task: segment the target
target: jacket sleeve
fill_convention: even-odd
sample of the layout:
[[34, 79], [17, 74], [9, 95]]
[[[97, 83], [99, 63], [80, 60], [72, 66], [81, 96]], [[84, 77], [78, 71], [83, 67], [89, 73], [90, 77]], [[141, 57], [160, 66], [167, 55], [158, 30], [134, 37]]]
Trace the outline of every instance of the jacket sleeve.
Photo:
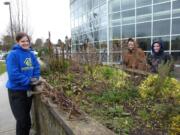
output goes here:
[[13, 82], [22, 86], [26, 86], [26, 85], [30, 84], [30, 78], [26, 76], [22, 73], [20, 72], [17, 56], [12, 52], [8, 54], [6, 61], [6, 65], [8, 67], [6, 67], [7, 69], [9, 80]]
[[147, 59], [147, 64], [152, 65], [152, 55], [149, 53], [148, 52]]
[[33, 68], [34, 66], [33, 73], [33, 77], [38, 78], [39, 80], [40, 74], [40, 65], [38, 61], [36, 56], [33, 54]]

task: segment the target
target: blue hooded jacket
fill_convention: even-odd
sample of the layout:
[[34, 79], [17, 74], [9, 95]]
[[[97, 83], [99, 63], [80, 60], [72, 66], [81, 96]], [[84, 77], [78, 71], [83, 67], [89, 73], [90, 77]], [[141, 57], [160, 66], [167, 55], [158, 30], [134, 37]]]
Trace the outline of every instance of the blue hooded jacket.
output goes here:
[[16, 44], [17, 45], [14, 45], [11, 51], [8, 55], [6, 61], [6, 66], [8, 74], [8, 80], [6, 86], [8, 89], [13, 90], [27, 90], [31, 89], [31, 84], [30, 86], [31, 78], [35, 78], [34, 77], [39, 79], [40, 73], [40, 66], [35, 55], [31, 51], [31, 49], [27, 50], [22, 48], [20, 45]]

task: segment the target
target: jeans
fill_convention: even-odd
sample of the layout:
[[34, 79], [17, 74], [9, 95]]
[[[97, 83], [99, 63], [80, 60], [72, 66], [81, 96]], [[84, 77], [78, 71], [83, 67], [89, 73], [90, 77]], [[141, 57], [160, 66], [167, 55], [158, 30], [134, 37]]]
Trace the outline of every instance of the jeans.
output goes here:
[[29, 135], [30, 130], [31, 126], [31, 122], [30, 111], [32, 103], [32, 97], [27, 97], [27, 91], [18, 91], [8, 90], [9, 100], [11, 109], [14, 116], [16, 120], [16, 135]]

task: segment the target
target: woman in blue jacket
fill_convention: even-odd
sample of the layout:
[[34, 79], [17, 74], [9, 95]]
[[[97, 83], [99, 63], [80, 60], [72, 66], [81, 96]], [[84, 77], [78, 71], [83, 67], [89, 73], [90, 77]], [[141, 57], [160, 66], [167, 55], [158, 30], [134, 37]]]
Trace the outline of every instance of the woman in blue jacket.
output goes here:
[[28, 35], [25, 33], [18, 33], [16, 36], [16, 40], [17, 44], [15, 44], [10, 52], [7, 57], [6, 61], [8, 76], [8, 80], [6, 86], [8, 88], [8, 92], [11, 109], [16, 120], [16, 135], [29, 135], [31, 124], [30, 112], [32, 101], [32, 97], [27, 95], [28, 91], [30, 91], [32, 87], [32, 85], [37, 84], [40, 74], [40, 66], [36, 58], [36, 57], [31, 50], [30, 45], [30, 41]]

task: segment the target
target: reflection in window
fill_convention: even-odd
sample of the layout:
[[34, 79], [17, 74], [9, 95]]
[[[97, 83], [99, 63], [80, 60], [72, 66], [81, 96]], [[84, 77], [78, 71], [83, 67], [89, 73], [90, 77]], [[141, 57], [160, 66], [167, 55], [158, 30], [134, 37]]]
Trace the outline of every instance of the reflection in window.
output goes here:
[[100, 36], [99, 34], [99, 39], [100, 41], [104, 41], [107, 40], [107, 29], [106, 28], [104, 29], [99, 30]]
[[155, 3], [159, 3], [169, 1], [171, 0], [153, 0], [154, 5]]
[[125, 25], [127, 26], [123, 26], [122, 29], [122, 35], [123, 33], [122, 37], [124, 38], [135, 37], [135, 25]]
[[106, 2], [106, 0], [99, 0], [99, 4], [100, 6], [105, 4]]
[[94, 47], [99, 50], [100, 48], [99, 42], [94, 42]]
[[110, 56], [108, 57], [110, 57], [109, 61], [113, 63], [119, 63], [121, 59], [121, 53], [119, 52], [110, 52]]
[[101, 58], [100, 58], [102, 62], [107, 62], [107, 42], [106, 41], [104, 42], [99, 42], [100, 48], [101, 48], [100, 52], [101, 54]]
[[116, 12], [120, 11], [120, 0], [111, 0], [109, 4], [109, 11], [110, 13], [115, 12]]
[[173, 59], [175, 62], [176, 63], [180, 64], [180, 52], [172, 52], [171, 54], [173, 58]]
[[180, 0], [175, 0], [177, 1], [173, 1], [173, 17], [180, 17]]
[[150, 6], [146, 7], [140, 8], [137, 9], [137, 14], [136, 21], [138, 22], [151, 21], [151, 19], [152, 13], [151, 15], [152, 11], [152, 7]]
[[157, 37], [153, 38], [153, 42], [159, 41], [162, 42], [164, 49], [165, 50], [169, 50], [170, 41], [170, 37], [169, 36], [167, 37]]
[[101, 42], [99, 42], [100, 44], [100, 46], [102, 50], [106, 50], [107, 52], [107, 42], [105, 41]]
[[171, 43], [172, 41], [172, 47], [171, 45], [172, 50], [180, 50], [180, 36], [174, 36], [173, 35], [172, 39]]
[[99, 13], [100, 11], [99, 18], [99, 22], [100, 20], [99, 25], [104, 26], [107, 24], [108, 20], [107, 19], [106, 7], [105, 3], [104, 5], [100, 6], [100, 10]]
[[137, 37], [140, 37], [151, 36], [151, 22], [147, 22], [149, 23], [145, 23], [137, 24], [137, 35], [136, 33]]
[[128, 10], [130, 11], [126, 11], [122, 12], [122, 23], [124, 24], [135, 23], [135, 10]]
[[112, 26], [116, 26], [121, 24], [120, 15], [120, 13], [113, 13], [115, 14], [111, 14], [110, 17], [110, 25]]
[[140, 48], [145, 51], [151, 51], [151, 38], [143, 38], [141, 39], [137, 39], [137, 42]]
[[154, 20], [168, 18], [170, 18], [170, 2], [166, 3], [160, 4], [157, 5], [154, 5], [154, 12], [153, 16]]
[[119, 40], [114, 40], [110, 41], [110, 51], [113, 52], [120, 52], [121, 50], [121, 41]]
[[110, 38], [113, 39], [120, 39], [121, 35], [120, 34], [120, 26], [116, 26], [118, 27], [114, 27], [110, 28]]
[[87, 10], [88, 12], [92, 10], [92, 0], [87, 0]]
[[115, 20], [110, 22], [110, 26], [117, 26], [121, 25], [121, 20], [119, 19], [120, 20]]
[[114, 13], [110, 15], [110, 19], [113, 20], [121, 19], [120, 18], [120, 12], [116, 13]]
[[114, 41], [110, 41], [110, 61], [113, 62], [120, 62], [121, 55], [120, 50], [121, 52], [121, 41], [119, 40], [112, 40]]
[[91, 33], [87, 33], [87, 37], [89, 42], [93, 42], [94, 41], [93, 38], [93, 32], [89, 32]]
[[122, 10], [125, 10], [135, 8], [135, 0], [121, 0], [121, 4]]
[[180, 18], [176, 19], [173, 19], [172, 22], [172, 33], [175, 34], [180, 34]]
[[154, 36], [163, 35], [170, 35], [170, 20], [165, 20], [161, 21], [155, 21], [153, 24], [154, 28], [153, 26], [153, 34]]
[[152, 4], [152, 0], [136, 0], [136, 6], [138, 7], [147, 5], [151, 5]]
[[99, 41], [99, 31], [95, 31], [94, 34], [94, 41]]
[[97, 7], [98, 5], [98, 0], [93, 0], [93, 8]]

